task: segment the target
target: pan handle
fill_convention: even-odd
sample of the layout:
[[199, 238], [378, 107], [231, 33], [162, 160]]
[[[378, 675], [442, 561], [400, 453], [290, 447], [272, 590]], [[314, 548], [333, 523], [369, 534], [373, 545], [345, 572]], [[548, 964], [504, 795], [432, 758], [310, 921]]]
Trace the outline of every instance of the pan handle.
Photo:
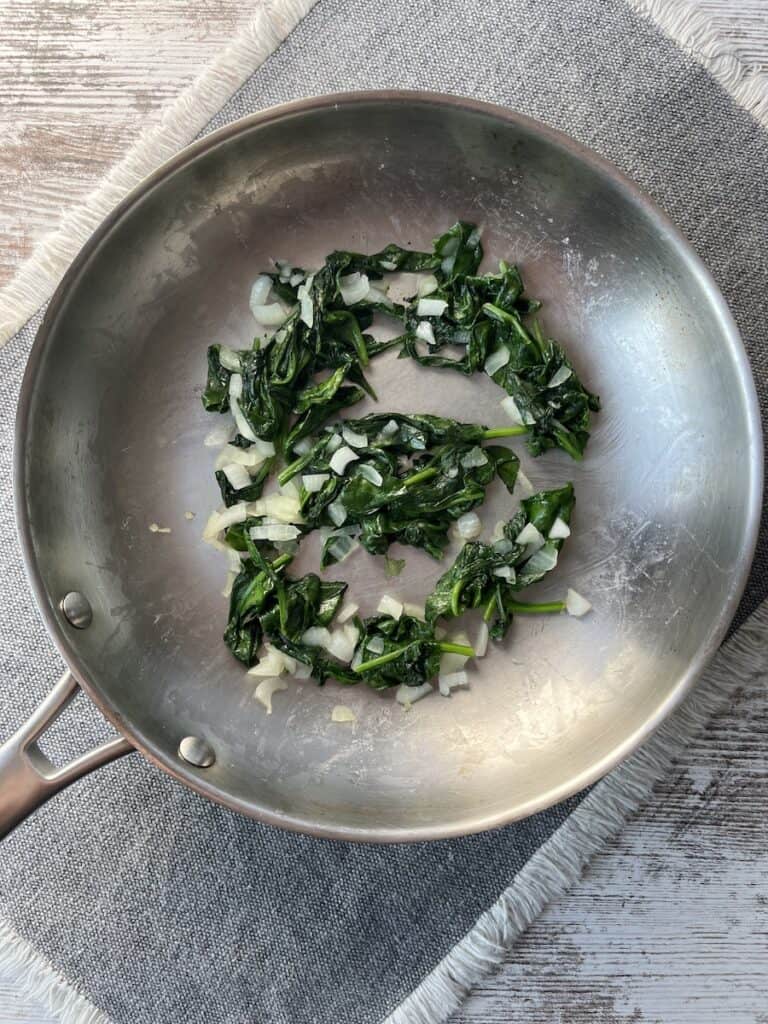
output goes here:
[[24, 819], [56, 793], [89, 772], [133, 750], [133, 746], [123, 738], [113, 740], [85, 754], [61, 768], [54, 766], [37, 745], [37, 740], [58, 717], [80, 689], [71, 673], [66, 672], [47, 697], [18, 731], [0, 747], [0, 838], [6, 836]]

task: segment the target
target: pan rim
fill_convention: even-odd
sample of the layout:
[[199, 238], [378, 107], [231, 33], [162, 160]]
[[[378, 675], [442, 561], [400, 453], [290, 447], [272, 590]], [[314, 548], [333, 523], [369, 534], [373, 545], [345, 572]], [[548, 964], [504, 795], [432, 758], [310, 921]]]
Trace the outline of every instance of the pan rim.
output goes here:
[[[25, 567], [35, 601], [57, 649], [88, 696], [113, 725], [143, 756], [197, 793], [264, 823], [319, 838], [375, 843], [411, 842], [451, 838], [493, 829], [527, 817], [555, 805], [591, 786], [637, 750], [683, 701], [722, 642], [746, 586], [757, 542], [762, 508], [763, 474], [762, 428], [754, 379], [739, 329], [713, 277], [685, 237], [655, 201], [617, 167], [565, 133], [507, 107], [458, 95], [416, 90], [363, 90], [310, 97], [271, 107], [235, 121], [191, 144], [160, 166], [130, 191], [92, 234], [66, 272], [51, 299], [31, 349], [21, 387], [15, 427], [13, 468], [15, 513]], [[458, 822], [409, 828], [332, 825], [262, 806], [227, 792], [207, 781], [204, 774], [165, 753], [132, 728], [116, 705], [100, 691], [98, 680], [90, 677], [44, 584], [33, 542], [26, 497], [25, 451], [36, 381], [65, 301], [100, 243], [137, 202], [174, 173], [243, 133], [298, 115], [365, 104], [410, 105], [456, 108], [521, 127], [588, 165], [600, 176], [609, 180], [679, 252], [681, 258], [710, 300], [739, 379], [742, 401], [748, 424], [749, 495], [743, 540], [727, 597], [707, 639], [671, 689], [642, 724], [587, 769], [541, 794], [505, 811]]]

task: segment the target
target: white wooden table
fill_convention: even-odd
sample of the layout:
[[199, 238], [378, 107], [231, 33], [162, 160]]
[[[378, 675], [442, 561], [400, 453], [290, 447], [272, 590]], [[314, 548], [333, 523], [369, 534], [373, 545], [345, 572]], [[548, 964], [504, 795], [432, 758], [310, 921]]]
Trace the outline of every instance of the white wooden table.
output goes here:
[[[661, 786], [652, 804], [627, 825], [622, 835], [594, 861], [581, 882], [533, 925], [496, 976], [482, 985], [453, 1019], [453, 1024], [721, 1024], [768, 1024], [768, 699], [764, 687], [742, 694], [685, 755], [685, 764]], [[235, 0], [0, 0], [0, 287], [68, 204], [85, 195], [161, 108], [229, 38], [249, 6]], [[768, 0], [695, 0], [695, 6], [711, 14], [719, 31], [735, 45], [742, 59], [768, 72]], [[13, 978], [0, 976], [0, 1024], [51, 1024], [49, 1013], [18, 995]]]

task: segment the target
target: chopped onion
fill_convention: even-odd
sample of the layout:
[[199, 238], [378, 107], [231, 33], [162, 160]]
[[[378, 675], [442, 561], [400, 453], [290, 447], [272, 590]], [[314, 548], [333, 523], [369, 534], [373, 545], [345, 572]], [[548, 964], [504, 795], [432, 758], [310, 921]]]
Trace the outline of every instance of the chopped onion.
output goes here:
[[336, 527], [342, 526], [347, 517], [347, 510], [343, 503], [339, 498], [327, 505], [327, 510], [330, 517]]
[[347, 534], [341, 532], [340, 534], [332, 535], [332, 539], [328, 546], [328, 553], [339, 563], [343, 562], [351, 554], [360, 547], [359, 543]]
[[449, 479], [455, 479], [458, 475], [458, 467], [454, 466], [448, 466], [443, 472], [444, 476]]
[[373, 654], [378, 655], [383, 654], [385, 645], [383, 638], [379, 636], [374, 636], [367, 641], [366, 646], [366, 651]]
[[291, 479], [282, 484], [278, 483], [278, 488], [281, 495], [288, 497], [299, 502], [301, 491], [295, 479]]
[[366, 297], [366, 301], [390, 307], [394, 305], [385, 288], [380, 288], [370, 283]]
[[368, 446], [368, 439], [366, 435], [361, 433], [356, 432], [345, 423], [342, 427], [342, 436], [345, 442], [350, 446], [354, 448], [363, 448]]
[[479, 536], [482, 531], [482, 523], [476, 512], [472, 511], [459, 517], [456, 523], [457, 531], [460, 537], [465, 540], [471, 540]]
[[376, 487], [381, 487], [383, 483], [383, 478], [380, 472], [373, 466], [363, 462], [359, 470], [361, 476]]
[[195, 517], [195, 513], [191, 511], [185, 511], [184, 514], [184, 518], [188, 520], [193, 520]]
[[221, 468], [231, 487], [235, 490], [240, 490], [251, 485], [251, 477], [246, 467], [237, 463], [228, 463]]
[[251, 311], [256, 321], [263, 326], [281, 326], [287, 318], [290, 313], [279, 303], [272, 303], [270, 304], [251, 304]]
[[320, 491], [326, 482], [330, 479], [330, 475], [326, 473], [319, 473], [317, 474], [308, 474], [302, 476], [302, 485], [307, 493], [316, 493]]
[[279, 272], [279, 276], [281, 280], [286, 282], [290, 279], [293, 269], [291, 265], [287, 260], [277, 259], [274, 262]]
[[204, 529], [203, 538], [208, 539], [215, 537], [230, 526], [244, 521], [247, 516], [248, 504], [244, 502], [239, 502], [221, 511], [212, 513]]
[[415, 336], [429, 345], [434, 346], [436, 342], [433, 327], [430, 321], [426, 320], [420, 320], [415, 331]]
[[261, 306], [266, 303], [272, 287], [272, 282], [270, 276], [263, 274], [257, 277], [253, 284], [250, 295], [249, 303], [252, 308]]
[[242, 395], [243, 387], [243, 380], [240, 373], [233, 373], [230, 377], [228, 389], [229, 398], [234, 401], [238, 401]]
[[467, 469], [475, 468], [483, 466], [488, 463], [488, 458], [485, 452], [479, 447], [474, 447], [461, 458], [460, 462], [463, 467]]
[[481, 622], [478, 632], [477, 638], [473, 646], [476, 658], [484, 657], [487, 651], [489, 635], [487, 623]]
[[513, 578], [514, 572], [511, 566], [501, 566], [493, 569], [493, 575], [502, 579], [509, 580]]
[[248, 675], [259, 677], [272, 677], [287, 673], [292, 674], [296, 668], [296, 661], [283, 653], [268, 643], [265, 647], [265, 652], [256, 665], [248, 671]]
[[340, 476], [343, 475], [347, 467], [350, 463], [359, 459], [359, 456], [349, 447], [345, 445], [336, 450], [329, 461], [329, 465], [332, 471]]
[[295, 671], [294, 669], [293, 675], [295, 679], [300, 680], [311, 678], [312, 673], [312, 666], [297, 660]]
[[343, 302], [347, 305], [352, 305], [364, 299], [368, 295], [369, 287], [369, 281], [367, 275], [357, 272], [339, 278], [339, 289]]
[[503, 555], [509, 555], [515, 550], [515, 543], [507, 538], [503, 537], [493, 543], [493, 547], [496, 552]]
[[170, 534], [172, 531], [170, 527], [162, 527], [153, 521], [148, 528], [150, 532], [161, 534]]
[[387, 260], [380, 260], [379, 263], [381, 268], [387, 271], [392, 272], [396, 271], [398, 267], [398, 263]]
[[221, 592], [221, 595], [226, 598], [230, 597], [235, 581], [237, 577], [237, 573], [231, 570], [228, 570], [226, 582]]
[[356, 721], [356, 716], [350, 708], [344, 705], [335, 705], [332, 710], [331, 715], [331, 720], [336, 723], [350, 723]]
[[287, 683], [280, 679], [276, 678], [265, 678], [259, 684], [254, 692], [254, 697], [266, 708], [267, 714], [272, 714], [272, 696], [275, 692], [282, 691], [287, 689]]
[[465, 670], [458, 671], [438, 676], [438, 685], [440, 694], [445, 697], [450, 697], [452, 689], [469, 685], [469, 677]]
[[254, 526], [249, 529], [249, 535], [254, 540], [266, 540], [272, 542], [280, 542], [294, 540], [301, 535], [297, 527], [289, 524], [279, 523], [277, 524], [271, 524]]
[[407, 707], [431, 693], [433, 689], [432, 685], [428, 682], [418, 686], [409, 686], [404, 684], [399, 687], [396, 693], [396, 699], [398, 703]]
[[336, 452], [341, 446], [343, 442], [340, 434], [332, 433], [327, 442], [327, 452], [332, 454]]
[[301, 640], [306, 646], [315, 647], [321, 647], [327, 650], [331, 639], [330, 631], [325, 627], [309, 627], [302, 635]]
[[237, 352], [226, 346], [220, 344], [219, 353], [219, 361], [222, 367], [233, 372], [239, 373], [241, 369], [240, 357]]
[[239, 405], [239, 400], [242, 394], [243, 388], [243, 380], [240, 374], [234, 373], [230, 376], [229, 389], [230, 407], [239, 433], [248, 440], [255, 442], [257, 438], [252, 428], [244, 416]]
[[265, 457], [257, 450], [255, 446], [245, 449], [227, 443], [220, 453], [215, 464], [216, 469], [222, 469], [227, 465], [236, 464], [251, 469], [255, 469], [264, 461]]
[[419, 298], [417, 305], [417, 316], [421, 318], [433, 316], [440, 317], [448, 306], [447, 301], [442, 299], [424, 298]]
[[346, 622], [354, 616], [360, 608], [355, 602], [351, 602], [344, 605], [342, 609], [336, 614], [336, 622], [342, 624]]
[[529, 550], [529, 553], [533, 553], [544, 545], [545, 539], [533, 523], [528, 522], [515, 539], [515, 543], [522, 546], [526, 546]]
[[506, 365], [510, 359], [510, 349], [506, 346], [502, 345], [489, 355], [484, 365], [484, 369], [487, 375], [491, 376]]
[[381, 598], [377, 607], [377, 611], [382, 614], [390, 616], [395, 619], [400, 619], [404, 609], [402, 603], [390, 596], [385, 594]]
[[508, 396], [499, 403], [513, 424], [520, 426], [531, 425], [535, 423], [535, 418], [528, 412], [521, 412], [515, 400], [512, 396]]
[[424, 605], [408, 602], [403, 602], [403, 609], [405, 614], [418, 619], [421, 621], [426, 621], [426, 610]]
[[548, 388], [555, 388], [562, 384], [572, 376], [572, 369], [566, 365], [562, 365], [554, 374], [547, 385]]
[[303, 272], [298, 271], [291, 274], [289, 281], [290, 287], [295, 287], [303, 281], [305, 276]]
[[541, 547], [535, 551], [533, 555], [525, 562], [525, 572], [540, 573], [548, 572], [556, 566], [558, 559], [558, 550], [553, 543], [546, 543]]
[[298, 523], [302, 522], [299, 499], [290, 496], [278, 494], [270, 494], [262, 498], [247, 504], [248, 515], [255, 516], [270, 516], [282, 523]]
[[229, 422], [213, 428], [205, 437], [203, 443], [207, 447], [218, 447], [229, 443], [232, 439], [234, 435], [234, 428], [233, 423]]
[[536, 492], [529, 479], [523, 471], [519, 469], [516, 480], [516, 487], [518, 487], [527, 498]]
[[571, 533], [570, 527], [558, 516], [555, 520], [548, 534], [549, 539], [565, 539], [569, 537]]
[[[439, 672], [440, 675], [447, 675], [462, 670], [465, 666], [468, 660], [467, 656], [452, 652], [441, 653]], [[471, 646], [468, 636], [463, 632], [450, 636], [450, 642], [457, 644], [461, 644]]]
[[302, 455], [306, 454], [311, 450], [312, 444], [309, 438], [302, 438], [293, 446], [292, 451], [298, 455]]
[[300, 304], [300, 318], [307, 326], [311, 328], [314, 322], [314, 305], [310, 291], [314, 274], [310, 275], [305, 283], [299, 286], [296, 294]]
[[358, 630], [353, 626], [349, 625], [330, 632], [330, 638], [326, 651], [341, 661], [348, 664], [351, 660], [354, 654], [359, 635]]
[[425, 297], [431, 294], [437, 290], [439, 286], [437, 279], [433, 274], [429, 274], [419, 279], [417, 287], [417, 295], [420, 297]]
[[399, 429], [399, 425], [394, 419], [390, 419], [381, 430], [382, 436], [389, 437], [397, 433]]
[[275, 447], [273, 442], [264, 440], [260, 438], [256, 437], [253, 441], [252, 447], [262, 455], [265, 457], [270, 457], [275, 455]]

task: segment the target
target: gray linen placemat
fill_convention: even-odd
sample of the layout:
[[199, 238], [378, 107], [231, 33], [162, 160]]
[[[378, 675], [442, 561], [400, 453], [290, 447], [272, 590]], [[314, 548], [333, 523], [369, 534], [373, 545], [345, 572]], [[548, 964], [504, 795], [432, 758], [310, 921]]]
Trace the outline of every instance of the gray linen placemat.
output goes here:
[[[135, 756], [91, 776], [49, 804], [5, 842], [0, 859], [0, 911], [4, 919], [117, 1024], [281, 1022], [380, 1022], [423, 980], [573, 812], [578, 798], [520, 824], [481, 836], [411, 847], [357, 847], [284, 834], [208, 804]], [[368, 0], [323, 0], [213, 121], [212, 129], [261, 107], [306, 95], [362, 87], [416, 87], [463, 93], [509, 105], [566, 130], [616, 163], [648, 190], [680, 225], [712, 269], [745, 335], [764, 407], [768, 401], [767, 274], [768, 200], [765, 182], [768, 136], [701, 68], [622, 3], [603, 0], [488, 0], [484, 4], [426, 0], [417, 5], [383, 4]], [[10, 487], [11, 431], [20, 377], [37, 325], [37, 317], [0, 352], [0, 551], [6, 627], [0, 645], [4, 687], [0, 696], [0, 734], [7, 736], [52, 684], [61, 667], [29, 597], [12, 523]], [[104, 735], [107, 729], [82, 701], [48, 744], [59, 757]], [[758, 605], [768, 590], [766, 530], [738, 621]], [[438, 1020], [444, 1008], [437, 999], [410, 1006], [405, 1020]], [[510, 923], [530, 918], [529, 907], [508, 906]], [[750, 645], [765, 634], [765, 615], [750, 626]]]

